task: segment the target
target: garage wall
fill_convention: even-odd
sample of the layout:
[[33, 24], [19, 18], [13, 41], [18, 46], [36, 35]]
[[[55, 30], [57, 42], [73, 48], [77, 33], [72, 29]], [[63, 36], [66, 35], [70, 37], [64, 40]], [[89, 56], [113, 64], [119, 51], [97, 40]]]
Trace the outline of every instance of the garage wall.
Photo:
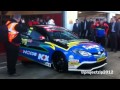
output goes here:
[[62, 26], [62, 13], [57, 13], [53, 14], [43, 14], [43, 18], [47, 18], [48, 16], [54, 20], [56, 25], [58, 26]]
[[116, 18], [120, 18], [120, 14], [116, 14]]
[[9, 12], [5, 15], [8, 15], [18, 14], [25, 15], [30, 15], [43, 14], [51, 14], [58, 13], [62, 13], [62, 11], [7, 11]]
[[49, 16], [51, 18], [55, 20], [56, 25], [61, 26], [62, 26], [62, 11], [7, 11], [9, 12], [5, 15], [11, 16], [15, 14], [20, 14], [24, 16], [24, 15], [27, 16], [28, 14], [28, 18], [31, 14], [32, 17], [36, 17], [42, 15], [44, 18], [45, 19]]
[[94, 12], [90, 11], [92, 12], [86, 12], [79, 14], [78, 13], [78, 18], [83, 21], [85, 17], [89, 20], [90, 18], [94, 19], [99, 18], [107, 18], [107, 14], [106, 13], [102, 13]]

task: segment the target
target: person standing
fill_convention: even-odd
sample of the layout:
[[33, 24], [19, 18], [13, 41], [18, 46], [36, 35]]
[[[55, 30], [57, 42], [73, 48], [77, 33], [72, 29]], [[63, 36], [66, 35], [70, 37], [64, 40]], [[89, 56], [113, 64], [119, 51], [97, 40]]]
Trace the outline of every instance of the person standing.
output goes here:
[[[19, 52], [19, 48], [21, 41], [21, 33], [28, 31], [26, 30], [28, 29], [24, 28], [20, 22], [21, 18], [21, 15], [16, 15], [18, 14], [14, 15], [12, 19], [7, 21], [6, 23], [8, 29], [8, 40], [5, 44], [6, 49], [7, 61], [7, 71], [10, 76], [14, 76], [18, 75], [16, 72], [16, 65]], [[7, 25], [8, 24], [9, 22], [9, 25]]]
[[104, 23], [105, 23], [109, 25], [109, 23], [106, 18], [103, 19]]
[[50, 19], [47, 24], [48, 25], [55, 25], [55, 21], [52, 19]]
[[93, 31], [92, 28], [92, 24], [94, 23], [92, 19], [91, 17], [88, 23], [88, 35], [87, 35], [89, 40], [92, 40]]
[[82, 24], [82, 38], [86, 38], [87, 37], [88, 29], [88, 22], [86, 18], [85, 18]]
[[100, 22], [99, 19], [94, 20], [94, 23], [92, 25], [92, 31], [93, 29], [92, 37], [93, 35], [92, 40], [95, 42], [97, 42], [98, 38], [97, 40], [96, 29], [97, 28], [101, 27], [100, 26]]
[[96, 39], [97, 43], [99, 43], [103, 46], [105, 47], [106, 45], [106, 40], [107, 42], [106, 38], [108, 34], [109, 26], [107, 23], [105, 23], [101, 18], [99, 26], [96, 28]]
[[117, 47], [118, 45], [118, 50], [120, 50], [120, 18], [118, 18], [117, 27], [117, 36], [118, 44]]
[[113, 21], [110, 23], [110, 37], [111, 47], [111, 51], [113, 51], [113, 49], [115, 53], [117, 50], [117, 25], [116, 18], [114, 16], [111, 20]]
[[31, 17], [28, 22], [28, 26], [31, 27], [33, 26], [33, 23]]
[[46, 24], [42, 18], [40, 20], [40, 25], [46, 25]]
[[79, 23], [79, 19], [76, 19], [76, 23], [74, 23], [72, 32], [79, 37], [80, 37], [81, 33], [81, 24]]
[[51, 17], [47, 16], [45, 21], [46, 23], [47, 26], [48, 24], [48, 20], [49, 22], [50, 18]]
[[37, 19], [33, 19], [35, 20], [31, 23], [34, 25], [39, 25], [39, 20], [38, 22], [39, 18], [35, 18]]
[[110, 35], [111, 29], [110, 31], [111, 27], [112, 22], [113, 24], [112, 17], [109, 23], [108, 22], [109, 27], [107, 39], [108, 39], [107, 46], [107, 48], [111, 48], [111, 41], [110, 38], [111, 40]]

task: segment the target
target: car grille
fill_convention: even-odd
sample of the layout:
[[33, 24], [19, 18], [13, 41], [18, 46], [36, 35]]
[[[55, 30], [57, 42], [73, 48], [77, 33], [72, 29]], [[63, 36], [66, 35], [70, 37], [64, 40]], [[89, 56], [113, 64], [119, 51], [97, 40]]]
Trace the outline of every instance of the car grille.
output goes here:
[[102, 53], [100, 54], [98, 52], [92, 53], [90, 54], [95, 55], [101, 55], [103, 53], [104, 51], [99, 52]]
[[96, 63], [90, 64], [84, 64], [80, 65], [77, 69], [85, 69], [83, 70], [87, 69], [91, 69], [95, 67], [97, 67], [104, 64], [105, 62], [106, 64], [106, 60], [104, 60], [104, 61]]

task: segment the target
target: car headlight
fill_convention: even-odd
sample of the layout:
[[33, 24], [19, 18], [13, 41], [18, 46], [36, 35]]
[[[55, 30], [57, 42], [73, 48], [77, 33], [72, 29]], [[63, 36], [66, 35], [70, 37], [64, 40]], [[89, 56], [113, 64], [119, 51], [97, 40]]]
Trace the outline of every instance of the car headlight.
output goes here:
[[80, 54], [84, 56], [91, 56], [92, 54], [88, 52], [84, 51], [79, 51]]
[[73, 52], [79, 54], [83, 56], [91, 56], [92, 54], [88, 52], [80, 50], [73, 50]]

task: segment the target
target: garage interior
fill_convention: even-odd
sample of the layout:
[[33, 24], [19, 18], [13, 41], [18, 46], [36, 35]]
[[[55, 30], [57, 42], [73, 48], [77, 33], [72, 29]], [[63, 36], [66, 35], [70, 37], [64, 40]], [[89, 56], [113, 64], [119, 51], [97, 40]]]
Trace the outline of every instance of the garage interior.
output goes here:
[[[21, 14], [24, 19], [25, 17], [26, 21], [27, 22], [29, 18], [33, 18], [33, 19], [37, 17], [46, 19], [47, 17], [51, 18], [55, 20], [56, 25], [61, 26], [63, 26], [63, 21], [62, 20], [63, 14], [62, 16], [62, 11], [0, 11], [0, 25], [5, 24], [5, 23], [7, 20], [8, 19], [11, 17], [12, 17], [13, 14]], [[88, 21], [91, 17], [92, 19], [101, 18], [106, 18], [107, 17], [107, 13], [103, 12], [93, 11], [78, 11], [78, 17], [80, 20], [84, 20], [85, 17], [87, 17]], [[0, 52], [4, 52], [3, 51], [1, 44], [0, 45]], [[120, 17], [120, 14], [116, 14], [116, 17]]]
[[7, 20], [8, 19], [14, 15], [15, 14], [21, 14], [23, 19], [24, 17], [26, 21], [26, 22], [30, 19], [28, 18], [36, 19], [34, 18], [38, 18], [37, 17], [46, 19], [47, 17], [51, 18], [55, 20], [56, 25], [62, 26], [62, 11], [1, 11], [0, 13], [1, 17], [0, 21], [2, 22], [0, 24], [4, 24]]
[[78, 18], [83, 21], [85, 17], [89, 20], [90, 18], [94, 19], [99, 18], [107, 18], [107, 13], [103, 12], [91, 11], [78, 11]]
[[[29, 19], [30, 18], [34, 19], [38, 17], [41, 18], [46, 19], [48, 17], [54, 19], [54, 20], [56, 24], [56, 25], [61, 26], [62, 26], [62, 11], [0, 11], [0, 25], [6, 24], [4, 23], [15, 14], [21, 14], [22, 15], [22, 19], [23, 17], [27, 23]], [[5, 51], [3, 46], [0, 42], [0, 53], [1, 53]]]
[[[34, 20], [35, 17], [44, 18], [48, 18], [46, 17], [53, 18], [55, 20], [56, 24], [56, 25], [63, 26], [62, 23], [63, 23], [62, 18], [62, 11], [0, 11], [0, 17], [1, 15], [0, 21], [0, 25], [5, 23], [6, 19], [10, 18], [10, 16], [11, 18], [13, 14], [21, 14], [23, 18], [25, 18], [27, 22], [29, 18], [33, 18]], [[88, 21], [91, 17], [92, 19], [101, 18], [107, 18], [107, 13], [98, 11], [78, 11], [78, 19], [83, 20], [85, 19], [83, 18], [87, 17]], [[116, 14], [116, 17], [120, 17], [120, 15], [118, 14]]]

